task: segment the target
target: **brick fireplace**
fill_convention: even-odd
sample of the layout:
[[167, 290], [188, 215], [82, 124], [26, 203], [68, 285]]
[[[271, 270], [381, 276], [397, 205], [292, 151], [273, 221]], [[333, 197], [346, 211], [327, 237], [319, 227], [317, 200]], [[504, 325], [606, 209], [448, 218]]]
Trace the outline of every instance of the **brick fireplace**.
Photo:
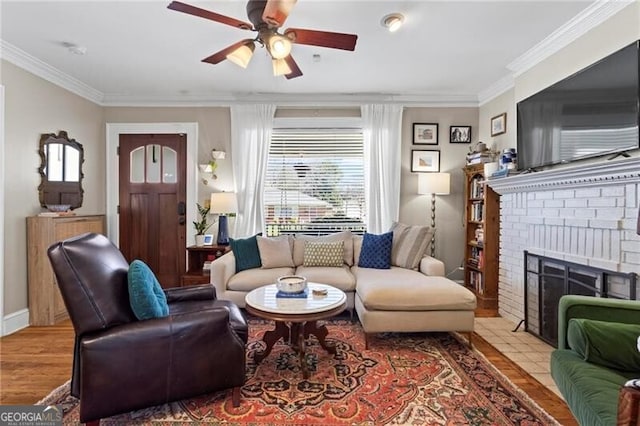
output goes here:
[[524, 318], [524, 251], [540, 255], [619, 272], [640, 272], [640, 237], [636, 233], [636, 225], [640, 195], [640, 158], [631, 158], [512, 176], [489, 181], [489, 185], [500, 195], [500, 225], [499, 314], [517, 324]]

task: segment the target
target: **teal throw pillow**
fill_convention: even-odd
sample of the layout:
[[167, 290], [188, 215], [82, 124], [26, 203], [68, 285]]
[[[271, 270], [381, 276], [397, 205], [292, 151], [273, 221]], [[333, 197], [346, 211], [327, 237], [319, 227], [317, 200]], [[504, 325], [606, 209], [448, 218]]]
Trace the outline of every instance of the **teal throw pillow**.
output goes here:
[[260, 268], [262, 265], [257, 240], [257, 235], [244, 239], [236, 239], [230, 238], [230, 245], [236, 261], [236, 273], [247, 269]]
[[622, 371], [640, 372], [640, 353], [637, 346], [638, 338], [640, 334], [640, 324], [627, 324], [594, 320], [573, 318], [568, 321], [567, 340], [570, 347], [587, 362]]
[[366, 233], [364, 234], [362, 246], [358, 263], [358, 267], [380, 269], [390, 269], [391, 263], [391, 255], [393, 239], [393, 232], [388, 232], [380, 235]]
[[128, 272], [128, 286], [130, 305], [136, 317], [140, 320], [169, 316], [169, 309], [166, 296], [152, 270], [142, 261], [135, 259], [130, 265]]

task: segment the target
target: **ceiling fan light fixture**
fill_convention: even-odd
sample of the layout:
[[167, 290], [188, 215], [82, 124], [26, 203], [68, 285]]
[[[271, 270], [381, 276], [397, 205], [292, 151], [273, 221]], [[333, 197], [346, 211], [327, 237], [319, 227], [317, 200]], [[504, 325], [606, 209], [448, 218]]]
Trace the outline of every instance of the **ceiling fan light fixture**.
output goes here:
[[389, 32], [395, 32], [403, 25], [404, 21], [404, 16], [399, 13], [393, 13], [383, 17], [381, 22], [383, 26], [387, 28]]
[[268, 38], [267, 42], [267, 46], [272, 58], [277, 59], [282, 59], [286, 57], [290, 54], [292, 45], [291, 41], [289, 38], [279, 34], [274, 34]]
[[249, 63], [252, 58], [255, 47], [255, 42], [250, 42], [245, 44], [244, 44], [228, 54], [226, 58], [237, 65], [243, 68], [247, 68]]
[[278, 76], [290, 74], [292, 71], [286, 60], [282, 59], [273, 59], [272, 62], [274, 76]]

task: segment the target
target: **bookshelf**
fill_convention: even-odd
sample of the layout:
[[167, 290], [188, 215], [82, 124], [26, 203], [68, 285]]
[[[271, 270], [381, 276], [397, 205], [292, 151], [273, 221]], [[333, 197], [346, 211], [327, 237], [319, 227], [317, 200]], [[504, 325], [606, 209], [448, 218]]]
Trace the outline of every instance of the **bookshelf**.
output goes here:
[[468, 165], [463, 169], [465, 178], [464, 196], [465, 204], [465, 253], [464, 268], [465, 274], [464, 285], [476, 294], [479, 309], [492, 310], [497, 314], [498, 308], [499, 233], [500, 222], [499, 209], [499, 196], [489, 187], [485, 183], [483, 164]]

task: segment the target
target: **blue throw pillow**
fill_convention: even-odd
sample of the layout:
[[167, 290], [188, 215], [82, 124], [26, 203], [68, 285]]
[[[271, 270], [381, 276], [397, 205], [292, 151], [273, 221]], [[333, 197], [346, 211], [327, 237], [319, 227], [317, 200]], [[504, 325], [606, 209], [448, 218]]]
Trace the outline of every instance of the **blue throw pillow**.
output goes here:
[[128, 272], [128, 285], [130, 305], [136, 317], [140, 320], [169, 316], [169, 309], [166, 296], [153, 272], [143, 261], [135, 259], [130, 265]]
[[257, 235], [244, 239], [236, 239], [230, 238], [230, 245], [236, 261], [236, 273], [248, 269], [258, 268], [262, 266], [257, 240]]
[[364, 236], [358, 264], [359, 267], [379, 269], [390, 269], [391, 255], [393, 236], [393, 232], [389, 232], [380, 235], [365, 233]]

